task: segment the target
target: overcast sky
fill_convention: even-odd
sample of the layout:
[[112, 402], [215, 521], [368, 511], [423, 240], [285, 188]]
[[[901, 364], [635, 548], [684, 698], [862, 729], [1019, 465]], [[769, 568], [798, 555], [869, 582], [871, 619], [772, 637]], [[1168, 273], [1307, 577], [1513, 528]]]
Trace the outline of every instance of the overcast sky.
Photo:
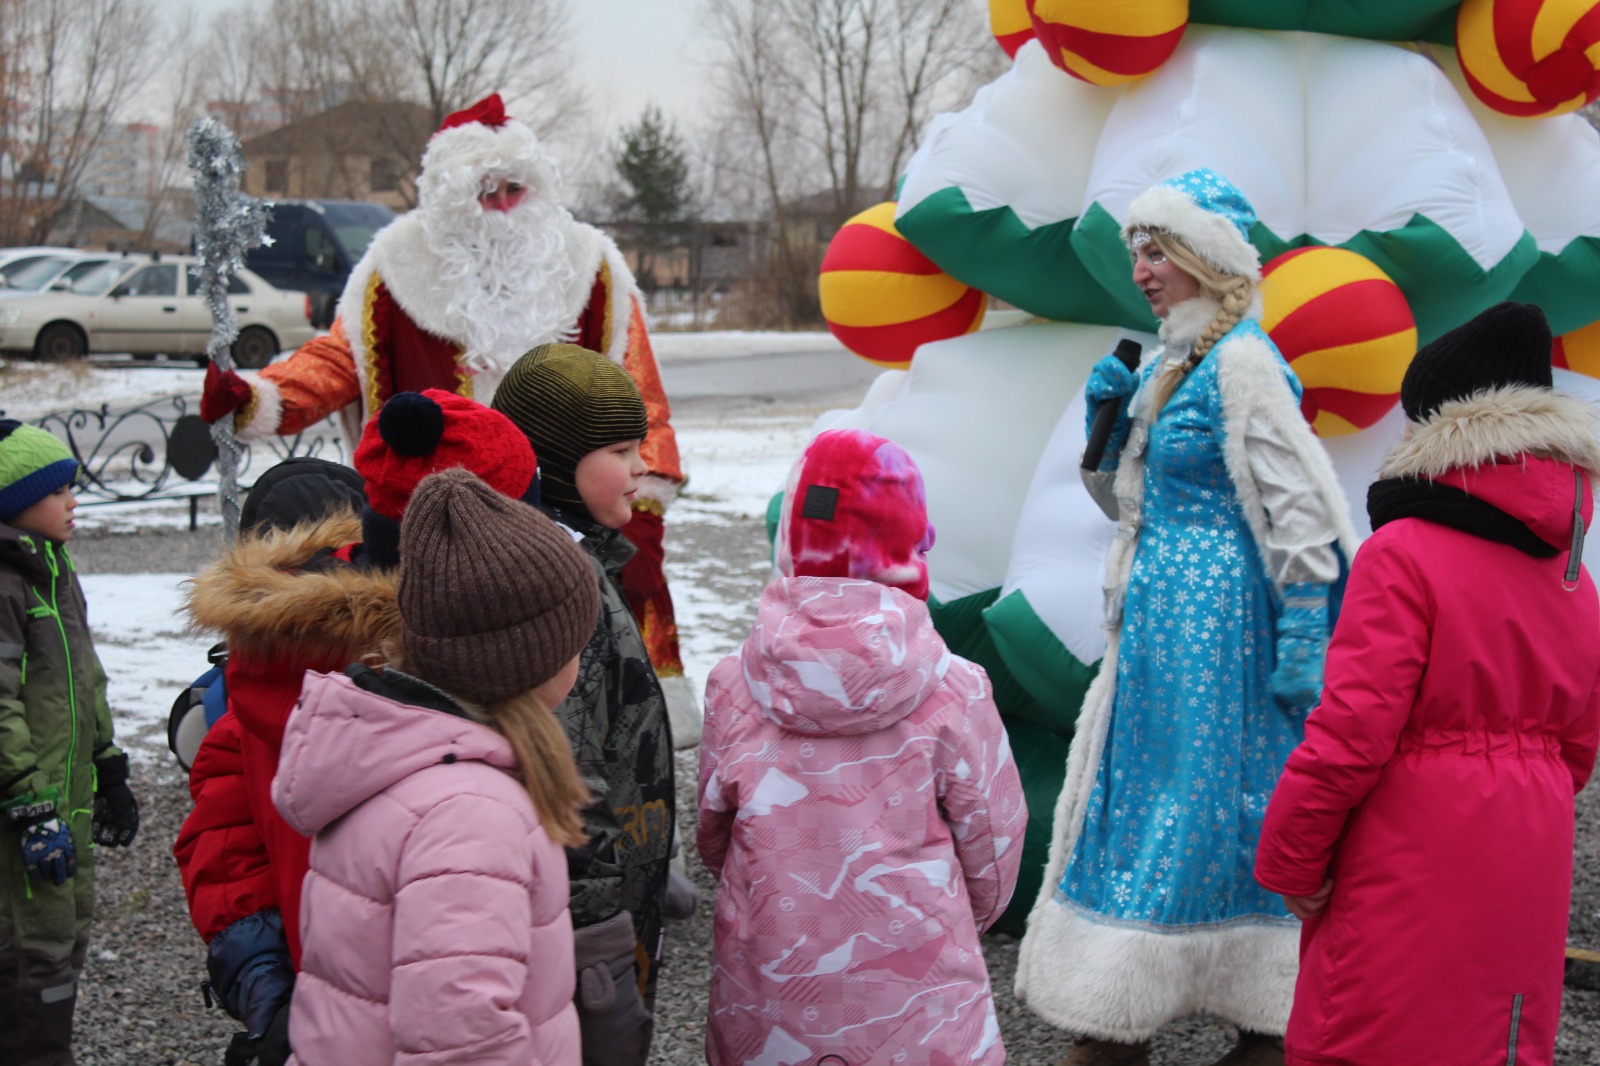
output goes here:
[[[570, 58], [592, 88], [595, 116], [608, 131], [634, 119], [652, 99], [683, 128], [692, 124], [703, 101], [701, 76], [689, 73], [691, 57], [704, 40], [696, 31], [695, 16], [701, 0], [569, 0], [576, 36], [577, 54]], [[211, 11], [239, 7], [239, 0], [156, 0], [158, 7], [170, 15], [187, 10], [207, 16]], [[265, 0], [242, 0], [246, 4]]]

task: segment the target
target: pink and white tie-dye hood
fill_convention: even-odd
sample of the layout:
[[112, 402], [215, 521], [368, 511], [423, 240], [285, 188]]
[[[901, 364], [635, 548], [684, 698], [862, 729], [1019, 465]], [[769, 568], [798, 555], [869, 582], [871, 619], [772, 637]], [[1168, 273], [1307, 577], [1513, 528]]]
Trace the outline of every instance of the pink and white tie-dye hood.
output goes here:
[[778, 571], [785, 576], [864, 578], [901, 589], [921, 601], [928, 597], [928, 577], [925, 553], [934, 545], [935, 533], [928, 520], [923, 479], [911, 456], [892, 442], [862, 430], [826, 430], [811, 442], [790, 472], [780, 516], [776, 540]]
[[954, 657], [937, 633], [926, 608], [886, 585], [865, 581], [795, 579], [773, 582], [763, 593], [756, 623], [740, 654], [745, 682], [756, 705], [771, 721], [789, 732], [846, 736], [880, 730], [920, 706], [945, 677]]
[[837, 1060], [857, 1066], [898, 1063], [997, 1066], [1005, 1060], [978, 935], [1001, 915], [1016, 883], [1027, 816], [1018, 773], [983, 669], [951, 653], [933, 627], [925, 604], [897, 588], [836, 576], [776, 579], [763, 593], [755, 628], [739, 652], [724, 659], [709, 676], [701, 757], [698, 842], [702, 858], [719, 880], [706, 1056], [713, 1066], [792, 1066]]

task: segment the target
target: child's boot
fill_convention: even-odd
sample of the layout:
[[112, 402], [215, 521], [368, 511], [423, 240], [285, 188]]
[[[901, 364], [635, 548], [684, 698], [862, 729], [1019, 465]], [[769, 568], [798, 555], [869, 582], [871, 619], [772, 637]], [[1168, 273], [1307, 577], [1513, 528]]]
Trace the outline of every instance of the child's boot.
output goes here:
[[1285, 1059], [1284, 1038], [1241, 1029], [1235, 1046], [1211, 1066], [1283, 1066]]
[[1077, 1039], [1064, 1057], [1058, 1062], [1057, 1066], [1150, 1066], [1148, 1041], [1132, 1044], [1114, 1042], [1085, 1036]]

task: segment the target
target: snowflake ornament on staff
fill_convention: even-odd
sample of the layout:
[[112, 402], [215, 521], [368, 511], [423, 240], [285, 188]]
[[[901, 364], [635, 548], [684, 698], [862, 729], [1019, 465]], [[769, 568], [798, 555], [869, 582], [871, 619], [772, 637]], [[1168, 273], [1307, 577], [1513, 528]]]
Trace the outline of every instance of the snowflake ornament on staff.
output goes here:
[[[229, 129], [210, 117], [198, 119], [188, 130], [189, 166], [194, 173], [197, 214], [194, 239], [199, 265], [199, 285], [214, 323], [206, 350], [210, 363], [224, 372], [233, 370], [231, 347], [238, 333], [235, 315], [227, 299], [229, 276], [243, 266], [243, 256], [249, 248], [272, 242], [264, 233], [269, 211], [267, 204], [240, 191], [240, 178], [244, 168], [239, 141]], [[228, 542], [237, 538], [240, 511], [236, 481], [242, 447], [236, 442], [231, 418], [220, 419], [211, 427], [218, 451], [219, 503]]]

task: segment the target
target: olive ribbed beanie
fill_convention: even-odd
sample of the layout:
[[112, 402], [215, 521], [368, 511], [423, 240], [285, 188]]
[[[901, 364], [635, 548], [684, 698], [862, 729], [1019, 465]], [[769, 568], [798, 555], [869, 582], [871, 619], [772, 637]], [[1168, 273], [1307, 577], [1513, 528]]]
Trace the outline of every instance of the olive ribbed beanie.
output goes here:
[[507, 415], [528, 438], [539, 458], [542, 499], [559, 508], [582, 507], [574, 470], [584, 455], [609, 445], [644, 438], [647, 428], [646, 410], [637, 388], [626, 370], [603, 356], [574, 344], [545, 344], [522, 355], [498, 386], [491, 407]]
[[587, 644], [595, 629], [600, 607], [599, 578], [589, 557], [561, 528], [530, 505], [501, 494], [464, 469], [451, 468], [422, 479], [412, 496], [401, 523], [398, 598], [406, 656], [421, 677], [468, 701], [485, 705], [522, 694], [554, 676]]

